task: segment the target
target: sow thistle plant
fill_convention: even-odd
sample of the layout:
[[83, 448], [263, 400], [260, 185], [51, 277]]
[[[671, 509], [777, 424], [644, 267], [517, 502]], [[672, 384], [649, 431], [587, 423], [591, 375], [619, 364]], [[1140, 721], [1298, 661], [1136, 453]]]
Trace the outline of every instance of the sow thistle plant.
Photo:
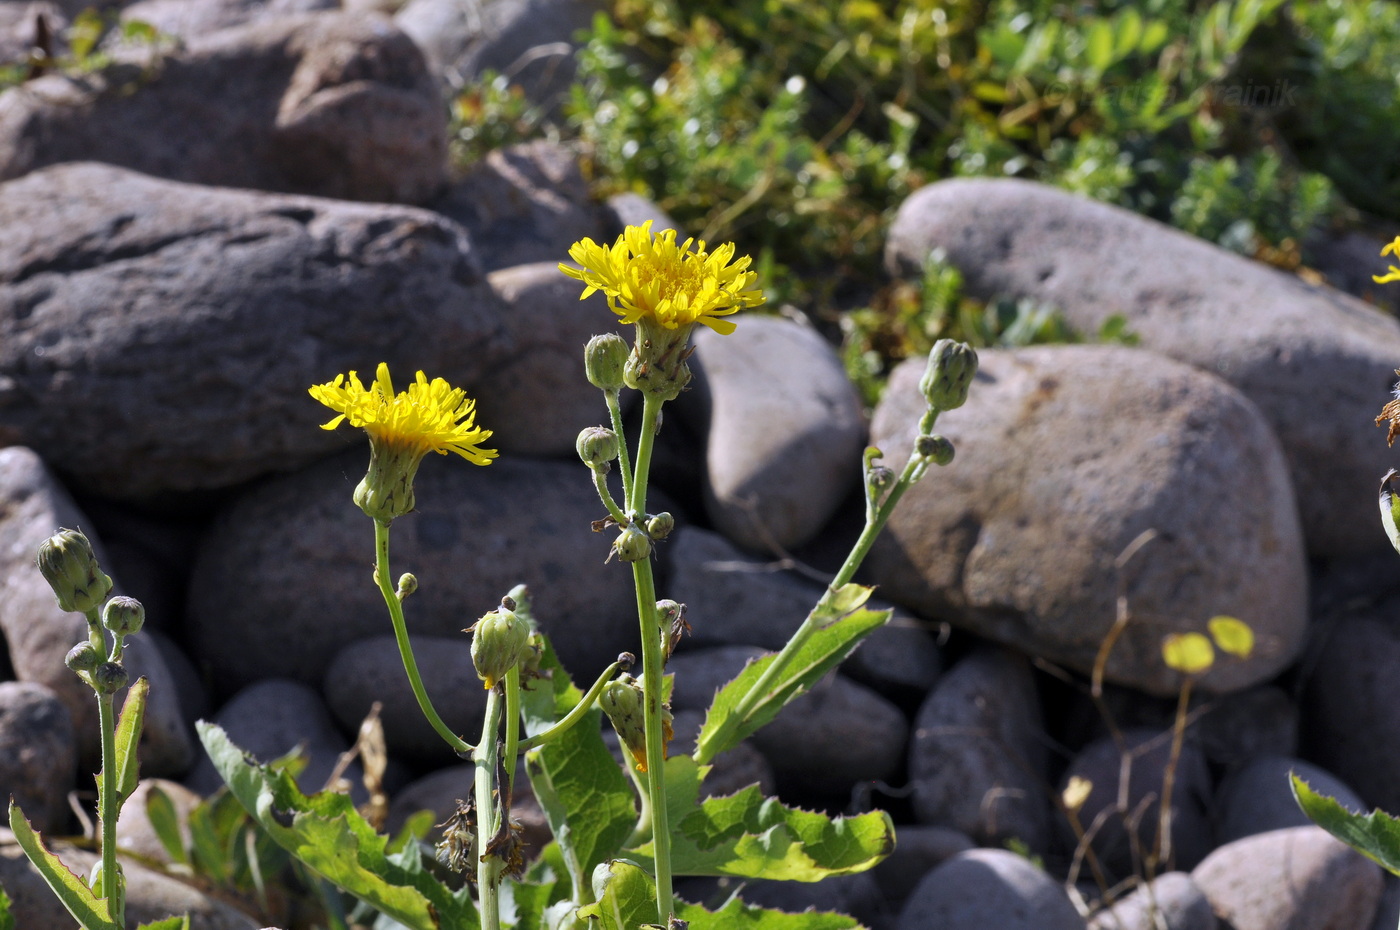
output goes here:
[[[651, 559], [676, 522], [670, 513], [647, 511], [648, 479], [662, 411], [691, 381], [689, 336], [697, 324], [728, 336], [737, 330], [732, 315], [763, 303], [749, 260], [728, 243], [717, 248], [645, 226], [628, 227], [610, 247], [582, 239], [560, 271], [584, 284], [583, 298], [600, 291], [619, 320], [636, 328], [631, 346], [614, 332], [596, 336], [584, 346], [586, 378], [602, 392], [611, 426], [584, 428], [576, 444], [606, 513], [592, 528], [612, 536], [600, 571], [630, 570], [636, 594], [640, 644], [603, 670], [585, 691], [573, 684], [538, 625], [527, 587], [519, 584], [469, 627], [472, 661], [488, 695], [480, 733], [473, 744], [445, 724], [424, 688], [405, 621], [404, 604], [420, 583], [411, 573], [390, 581], [390, 528], [415, 509], [414, 476], [427, 453], [452, 454], [484, 467], [497, 457], [465, 391], [419, 372], [405, 391], [396, 392], [386, 364], [367, 385], [354, 371], [310, 388], [311, 396], [337, 413], [323, 428], [361, 427], [370, 442], [370, 465], [352, 500], [374, 523], [374, 580], [384, 600], [408, 681], [425, 717], [452, 752], [474, 765], [473, 791], [447, 819], [434, 856], [419, 841], [391, 841], [374, 830], [343, 793], [302, 794], [285, 767], [257, 764], [213, 724], [198, 724], [200, 738], [232, 793], [273, 841], [318, 875], [362, 902], [364, 922], [422, 930], [709, 930], [840, 930], [859, 926], [846, 915], [767, 911], [731, 898], [715, 911], [674, 898], [673, 878], [682, 875], [810, 881], [868, 870], [894, 848], [893, 822], [881, 810], [843, 818], [785, 807], [753, 785], [729, 797], [702, 797], [701, 784], [717, 757], [747, 738], [839, 664], [890, 615], [864, 606], [873, 591], [851, 580], [901, 496], [932, 467], [952, 461], [953, 444], [932, 431], [939, 414], [963, 404], [978, 364], [972, 348], [944, 339], [933, 346], [921, 387], [927, 403], [911, 458], [897, 476], [871, 447], [864, 452], [865, 528], [841, 568], [783, 649], [759, 657], [716, 694], [690, 755], [667, 757], [672, 730], [666, 662], [688, 627], [683, 604], [657, 597]], [[511, 812], [517, 761], [521, 759], [554, 838], [542, 850], [524, 850]], [[84, 927], [120, 928], [120, 875], [104, 841], [103, 877], [84, 887], [99, 920]], [[104, 792], [104, 839], [108, 797], [124, 797], [134, 785], [134, 737], [118, 737], [116, 761], [104, 760], [104, 772], [123, 773], [116, 789]], [[625, 388], [642, 393], [641, 429], [628, 441], [619, 399]], [[619, 766], [601, 735], [605, 715], [619, 736], [624, 762]], [[65, 573], [91, 587], [92, 565]], [[101, 658], [109, 664], [120, 659], [120, 635]], [[606, 479], [616, 466], [622, 495], [616, 499]], [[76, 609], [96, 610], [90, 595]]]
[[[1318, 794], [1302, 779], [1295, 774], [1290, 777], [1295, 799], [1305, 813], [1316, 823], [1393, 874], [1400, 875], [1400, 820], [1378, 808], [1369, 814], [1349, 811], [1334, 798]], [[1382, 524], [1393, 546], [1400, 552], [1400, 495], [1395, 494], [1395, 482], [1400, 473], [1391, 468], [1381, 480], [1379, 502]], [[1388, 424], [1387, 443], [1391, 447], [1400, 431], [1400, 383], [1396, 384], [1392, 400], [1385, 404], [1375, 421], [1376, 425]], [[1390, 265], [1386, 274], [1372, 277], [1376, 283], [1400, 282], [1400, 267]], [[1400, 260], [1400, 236], [1382, 248], [1381, 256], [1393, 255]]]

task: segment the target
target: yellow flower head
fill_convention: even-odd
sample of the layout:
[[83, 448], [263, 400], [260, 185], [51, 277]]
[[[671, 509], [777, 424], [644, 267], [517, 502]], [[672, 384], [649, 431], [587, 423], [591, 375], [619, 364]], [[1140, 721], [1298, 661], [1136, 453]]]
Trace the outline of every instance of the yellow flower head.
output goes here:
[[[1400, 268], [1390, 264], [1387, 275], [1381, 276], [1373, 276], [1373, 280], [1377, 283], [1386, 283], [1394, 281], [1400, 281]], [[1394, 240], [1383, 248], [1380, 254], [1384, 256], [1393, 254], [1400, 258], [1400, 236], [1397, 236]]]
[[627, 323], [637, 323], [647, 317], [668, 330], [687, 330], [697, 322], [725, 335], [734, 332], [735, 323], [721, 318], [763, 303], [763, 295], [756, 285], [757, 273], [747, 270], [752, 260], [749, 256], [734, 257], [735, 246], [728, 242], [707, 253], [705, 242], [688, 239], [678, 246], [674, 229], [652, 235], [650, 220], [641, 226], [628, 226], [612, 247], [601, 246], [588, 237], [574, 244], [569, 253], [582, 269], [560, 264], [561, 272], [586, 284], [581, 300], [600, 290], [607, 296], [610, 308]]
[[420, 370], [407, 391], [395, 394], [386, 363], [379, 363], [375, 380], [367, 389], [359, 380], [356, 372], [337, 376], [334, 381], [310, 387], [311, 396], [340, 414], [321, 427], [331, 431], [347, 420], [352, 427], [364, 428], [373, 441], [392, 446], [442, 454], [452, 451], [477, 465], [488, 465], [498, 452], [479, 447], [493, 432], [474, 427], [475, 401], [467, 398], [463, 389], [450, 387], [444, 379], [437, 378], [429, 382]]
[[406, 392], [395, 393], [386, 364], [379, 363], [375, 381], [366, 389], [354, 371], [308, 389], [311, 396], [340, 414], [321, 427], [331, 431], [345, 421], [366, 431], [372, 448], [369, 473], [356, 490], [355, 501], [370, 516], [385, 523], [414, 509], [412, 482], [419, 464], [428, 451], [444, 454], [451, 451], [478, 465], [488, 465], [498, 452], [479, 447], [493, 432], [474, 427], [474, 401], [439, 377], [430, 382], [420, 370]]

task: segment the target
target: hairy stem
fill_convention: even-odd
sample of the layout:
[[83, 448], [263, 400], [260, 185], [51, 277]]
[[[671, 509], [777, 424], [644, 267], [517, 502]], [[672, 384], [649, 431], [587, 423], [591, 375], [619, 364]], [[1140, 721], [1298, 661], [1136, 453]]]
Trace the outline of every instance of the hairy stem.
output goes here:
[[499, 893], [505, 864], [499, 856], [485, 854], [485, 846], [502, 826], [501, 786], [496, 783], [499, 769], [498, 738], [505, 703], [499, 687], [492, 687], [488, 693], [481, 738], [474, 752], [478, 856], [477, 868], [478, 898], [482, 930], [501, 930]]

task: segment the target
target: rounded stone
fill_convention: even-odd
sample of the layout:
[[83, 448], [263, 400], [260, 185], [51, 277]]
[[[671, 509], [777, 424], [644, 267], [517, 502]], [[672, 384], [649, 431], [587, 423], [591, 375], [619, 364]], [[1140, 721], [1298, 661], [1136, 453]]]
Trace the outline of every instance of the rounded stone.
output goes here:
[[[866, 567], [886, 598], [1087, 675], [1114, 626], [1121, 594], [1133, 619], [1115, 640], [1105, 677], [1161, 697], [1175, 695], [1182, 678], [1162, 661], [1162, 640], [1169, 633], [1204, 632], [1208, 619], [1221, 614], [1237, 617], [1253, 628], [1257, 646], [1246, 660], [1223, 656], [1199, 680], [1205, 691], [1235, 691], [1271, 678], [1297, 657], [1306, 625], [1306, 565], [1292, 489], [1279, 445], [1255, 406], [1222, 380], [1157, 354], [1121, 347], [1068, 345], [981, 352], [981, 368], [965, 406], [941, 415], [935, 427], [956, 444], [954, 464], [934, 470], [908, 492], [873, 549]], [[924, 403], [917, 387], [925, 363], [914, 359], [897, 366], [872, 424], [872, 441], [898, 469], [909, 456]], [[1119, 571], [1113, 562], [1148, 531], [1152, 534]]]
[[1057, 882], [1022, 856], [1002, 849], [976, 849], [954, 856], [926, 875], [913, 891], [894, 925], [895, 930], [989, 930], [1084, 930], [1086, 924]]
[[1299, 808], [1291, 789], [1291, 776], [1298, 775], [1316, 792], [1333, 798], [1350, 810], [1363, 813], [1368, 809], [1361, 797], [1341, 780], [1320, 767], [1299, 759], [1281, 756], [1260, 756], [1232, 771], [1221, 782], [1215, 794], [1215, 843], [1221, 845], [1248, 836], [1273, 830], [1310, 825], [1313, 821]]
[[1140, 888], [1094, 915], [1089, 924], [1089, 930], [1217, 930], [1219, 923], [1206, 896], [1185, 872], [1169, 872], [1158, 876], [1146, 887]]
[[38, 683], [0, 682], [0, 795], [19, 807], [32, 826], [41, 832], [63, 832], [71, 816], [67, 800], [68, 794], [75, 786], [77, 763], [77, 742], [72, 719], [62, 702], [50, 689]]

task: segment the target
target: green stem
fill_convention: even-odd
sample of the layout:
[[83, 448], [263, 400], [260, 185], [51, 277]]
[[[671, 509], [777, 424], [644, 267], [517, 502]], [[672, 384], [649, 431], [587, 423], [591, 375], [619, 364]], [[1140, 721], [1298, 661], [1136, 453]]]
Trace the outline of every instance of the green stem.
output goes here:
[[99, 797], [99, 814], [101, 837], [102, 886], [98, 893], [109, 902], [112, 917], [118, 929], [124, 927], [124, 902], [121, 895], [116, 833], [118, 814], [118, 799], [115, 732], [114, 696], [108, 693], [98, 695], [102, 766]]
[[413, 692], [422, 712], [433, 728], [459, 755], [471, 753], [475, 748], [452, 732], [437, 713], [426, 692], [415, 660], [407, 630], [401, 603], [391, 580], [389, 557], [389, 524], [375, 519], [376, 560], [375, 577], [390, 614], [395, 637], [401, 658]]
[[898, 480], [872, 518], [867, 520], [864, 529], [841, 567], [814, 608], [769, 665], [763, 674], [739, 702], [734, 711], [717, 730], [699, 741], [693, 754], [695, 761], [702, 765], [711, 762], [718, 746], [726, 745], [733, 730], [747, 719], [783, 673], [792, 659], [817, 630], [816, 616], [834, 594], [851, 581], [903, 495], [927, 470], [929, 461], [915, 452], [906, 464]]
[[513, 799], [514, 785], [519, 750], [520, 700], [520, 673], [518, 664], [509, 669], [506, 677], [504, 758], [508, 788], [507, 795]]
[[622, 510], [615, 501], [607, 487], [606, 474], [600, 467], [599, 469], [591, 469], [596, 490], [609, 513], [619, 526], [626, 526], [629, 522]]
[[[645, 697], [645, 741], [658, 917], [658, 924], [668, 925], [673, 906], [670, 844], [664, 775], [665, 752], [662, 715], [664, 659], [661, 631], [656, 616], [656, 595], [650, 558], [632, 562], [641, 635], [643, 692]], [[629, 514], [644, 515], [646, 511], [646, 496], [650, 464], [662, 401], [654, 395], [644, 393], [644, 407], [633, 482], [628, 504]]]
[[619, 447], [618, 458], [623, 486], [624, 501], [630, 503], [633, 485], [631, 468], [620, 404], [619, 390], [604, 391], [613, 431], [619, 439]]
[[565, 732], [585, 717], [596, 701], [598, 696], [620, 667], [620, 663], [615, 662], [610, 665], [566, 716], [545, 730], [520, 742], [517, 752], [526, 752], [548, 743]]
[[501, 930], [499, 894], [504, 865], [499, 855], [485, 855], [484, 848], [502, 826], [502, 812], [496, 779], [499, 768], [498, 741], [504, 702], [499, 688], [491, 688], [488, 693], [481, 739], [473, 754], [475, 768], [475, 795], [477, 818], [478, 861], [477, 865], [478, 899], [482, 930]]

